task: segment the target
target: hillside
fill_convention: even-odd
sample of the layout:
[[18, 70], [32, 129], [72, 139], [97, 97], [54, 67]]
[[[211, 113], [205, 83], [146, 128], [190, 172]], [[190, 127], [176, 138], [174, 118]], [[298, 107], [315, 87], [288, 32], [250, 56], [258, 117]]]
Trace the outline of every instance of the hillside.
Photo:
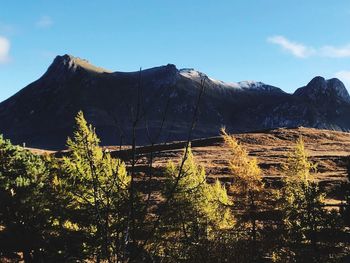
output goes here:
[[[265, 180], [269, 185], [274, 186], [282, 177], [281, 164], [287, 160], [289, 151], [293, 149], [296, 139], [302, 136], [304, 140], [306, 149], [312, 162], [317, 164], [317, 172], [315, 177], [327, 191], [331, 195], [336, 195], [341, 183], [347, 181], [347, 174], [345, 166], [345, 158], [350, 155], [350, 133], [344, 132], [315, 129], [302, 127], [295, 129], [288, 129], [284, 128], [260, 132], [235, 134], [241, 144], [245, 146], [251, 156], [256, 157], [263, 172]], [[192, 149], [197, 161], [206, 168], [207, 174], [210, 180], [218, 178], [223, 181], [230, 181], [230, 176], [227, 167], [230, 154], [228, 150], [225, 146], [221, 137], [213, 137], [211, 138], [196, 140], [192, 141]], [[157, 145], [154, 147], [142, 147], [138, 148], [138, 152], [141, 157], [141, 161], [138, 166], [139, 171], [147, 171], [147, 160], [151, 151], [155, 152], [154, 166], [158, 172], [159, 177], [154, 180], [162, 180], [161, 171], [165, 166], [169, 160], [175, 161], [180, 159], [183, 153], [184, 142], [177, 142], [164, 145]], [[113, 155], [128, 159], [128, 150], [119, 151], [112, 147], [107, 147], [112, 151]]]
[[53, 150], [64, 149], [67, 136], [71, 135], [74, 125], [74, 118], [79, 110], [83, 110], [87, 120], [94, 125], [103, 145], [131, 144], [132, 127], [135, 126], [136, 144], [141, 145], [186, 139], [201, 88], [200, 80], [205, 79], [205, 89], [199, 105], [199, 112], [193, 138], [205, 138], [218, 135], [221, 127], [225, 126], [228, 131], [235, 133], [285, 127], [299, 127], [299, 126], [346, 131], [350, 129], [350, 101], [348, 92], [342, 82], [337, 79], [326, 80], [321, 77], [316, 77], [305, 86], [300, 88], [293, 94], [288, 94], [281, 89], [261, 82], [247, 81], [228, 83], [210, 78], [205, 74], [192, 69], [179, 69], [171, 64], [135, 72], [114, 72], [92, 65], [88, 61], [68, 55], [57, 56], [43, 76], [0, 104], [0, 132], [17, 144], [25, 143], [26, 146]]

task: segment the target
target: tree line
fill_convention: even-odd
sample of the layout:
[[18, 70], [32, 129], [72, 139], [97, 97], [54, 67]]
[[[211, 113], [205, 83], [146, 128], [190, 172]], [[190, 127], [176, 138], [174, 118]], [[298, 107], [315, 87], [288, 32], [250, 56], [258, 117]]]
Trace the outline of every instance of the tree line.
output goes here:
[[[87, 123], [81, 111], [76, 118], [76, 126], [73, 136], [67, 140], [68, 153], [60, 159], [50, 154], [37, 155], [0, 137], [0, 257], [10, 262], [22, 259], [26, 262], [348, 262], [350, 210], [347, 205], [338, 210], [327, 210], [324, 205], [325, 192], [320, 188], [314, 177], [316, 166], [309, 161], [302, 137], [298, 139], [282, 168], [282, 187], [274, 188], [266, 187], [257, 160], [249, 156], [247, 151], [238, 143], [235, 137], [222, 130], [222, 135], [231, 157], [229, 161], [230, 181], [209, 183], [205, 169], [197, 163], [189, 143], [184, 149], [182, 159], [169, 162], [164, 170], [160, 190], [152, 190], [150, 186], [151, 177], [139, 176], [135, 170], [135, 160], [128, 164], [119, 158], [113, 158], [109, 152], [103, 149], [93, 127]], [[350, 203], [349, 184], [344, 184], [344, 204]]]

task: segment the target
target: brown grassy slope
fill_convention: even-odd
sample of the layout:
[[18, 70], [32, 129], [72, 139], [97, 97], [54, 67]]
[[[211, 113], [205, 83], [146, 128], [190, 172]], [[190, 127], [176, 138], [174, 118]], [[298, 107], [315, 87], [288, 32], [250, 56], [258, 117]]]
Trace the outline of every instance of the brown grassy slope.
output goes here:
[[[281, 165], [288, 158], [288, 152], [292, 150], [296, 140], [299, 136], [303, 137], [307, 151], [312, 162], [317, 163], [318, 169], [315, 178], [321, 182], [321, 184], [327, 188], [328, 192], [334, 191], [342, 182], [346, 181], [345, 157], [350, 155], [350, 133], [334, 131], [306, 128], [287, 129], [283, 128], [269, 131], [251, 133], [237, 134], [235, 136], [244, 147], [248, 150], [249, 154], [257, 158], [262, 169], [265, 179], [268, 184], [278, 182], [282, 177]], [[206, 169], [209, 179], [219, 178], [224, 181], [229, 181], [230, 177], [227, 165], [230, 157], [230, 153], [224, 145], [222, 138], [218, 137], [196, 140], [192, 142], [192, 149], [196, 159]], [[137, 149], [143, 158], [142, 158], [138, 165], [140, 171], [146, 171], [147, 158], [151, 150], [156, 151], [154, 163], [154, 167], [160, 169], [164, 167], [169, 160], [179, 161], [183, 152], [184, 143], [178, 142], [165, 145], [158, 145], [154, 147], [141, 147]], [[111, 146], [112, 155], [125, 157], [128, 151], [113, 151]]]
[[[283, 175], [281, 169], [281, 164], [286, 161], [288, 154], [293, 148], [298, 137], [302, 136], [304, 140], [306, 149], [312, 162], [317, 163], [318, 169], [315, 177], [330, 194], [336, 194], [341, 183], [347, 180], [345, 164], [345, 157], [350, 155], [350, 133], [308, 128], [300, 127], [302, 128], [289, 129], [283, 128], [267, 131], [237, 134], [235, 136], [239, 141], [248, 151], [250, 155], [257, 158], [262, 169], [265, 180], [268, 185], [278, 184]], [[229, 151], [225, 146], [221, 137], [213, 137], [211, 138], [201, 139], [192, 141], [192, 149], [195, 157], [199, 164], [205, 167], [209, 180], [214, 180], [216, 177], [223, 181], [230, 181], [231, 179], [228, 168], [228, 161], [231, 157]], [[162, 168], [164, 168], [169, 160], [176, 161], [180, 161], [185, 143], [183, 142], [175, 142], [166, 144], [158, 145], [153, 147], [147, 146], [137, 148], [137, 152], [140, 157], [137, 164], [137, 170], [142, 174], [149, 174], [149, 168], [147, 167], [150, 151], [154, 151], [154, 180], [159, 182], [163, 179], [162, 174]], [[128, 162], [131, 147], [123, 146], [121, 151], [116, 150], [120, 148], [116, 146], [104, 147], [108, 148], [114, 157], [121, 157]], [[30, 149], [34, 152], [39, 154], [48, 153], [54, 153], [38, 149]], [[65, 152], [61, 152], [56, 155], [61, 156]]]

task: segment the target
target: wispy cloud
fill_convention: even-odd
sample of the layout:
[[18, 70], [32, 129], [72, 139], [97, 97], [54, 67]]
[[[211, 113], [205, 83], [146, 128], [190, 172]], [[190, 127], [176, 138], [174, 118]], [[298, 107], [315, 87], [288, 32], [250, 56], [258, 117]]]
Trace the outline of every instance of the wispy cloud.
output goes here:
[[344, 70], [342, 71], [336, 72], [334, 76], [344, 82], [345, 86], [350, 89], [350, 70], [348, 71]]
[[290, 40], [283, 36], [273, 36], [266, 39], [270, 43], [278, 45], [283, 49], [291, 54], [296, 57], [301, 58], [305, 58], [313, 56], [325, 57], [330, 58], [350, 58], [350, 44], [342, 46], [336, 47], [338, 46], [326, 45], [322, 46], [317, 48], [317, 47], [308, 46], [302, 43], [295, 42]]
[[36, 23], [36, 26], [39, 28], [48, 28], [52, 26], [53, 25], [53, 21], [51, 17], [46, 15], [41, 17], [40, 18]]
[[9, 62], [10, 58], [9, 56], [10, 46], [10, 42], [7, 38], [0, 36], [0, 64], [4, 64], [8, 62]]
[[329, 57], [334, 58], [346, 58], [350, 57], [350, 43], [349, 45], [343, 46], [342, 47], [326, 46], [322, 47], [319, 52], [321, 56]]
[[272, 36], [267, 39], [268, 42], [279, 45], [281, 47], [286, 51], [297, 57], [301, 58], [305, 58], [309, 56], [314, 53], [313, 49], [304, 45], [300, 43], [294, 42], [289, 40], [283, 36]]

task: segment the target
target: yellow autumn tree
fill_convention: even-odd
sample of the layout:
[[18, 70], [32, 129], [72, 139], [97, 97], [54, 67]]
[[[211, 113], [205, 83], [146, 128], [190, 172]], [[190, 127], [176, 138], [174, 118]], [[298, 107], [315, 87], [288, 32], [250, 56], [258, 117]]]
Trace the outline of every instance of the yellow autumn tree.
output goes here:
[[324, 213], [322, 206], [324, 195], [320, 190], [317, 182], [314, 178], [313, 174], [316, 170], [316, 166], [309, 161], [308, 155], [305, 149], [303, 138], [299, 137], [294, 148], [289, 155], [287, 161], [283, 166], [284, 180], [284, 186], [282, 190], [282, 198], [281, 209], [283, 212], [283, 221], [285, 226], [287, 239], [293, 242], [305, 242], [312, 241], [312, 236], [317, 232]]
[[198, 256], [198, 249], [205, 244], [212, 242], [216, 234], [223, 230], [232, 228], [234, 224], [234, 220], [229, 207], [233, 204], [230, 199], [224, 186], [217, 180], [212, 184], [208, 183], [204, 168], [197, 164], [190, 147], [184, 155], [185, 160], [181, 166], [181, 162], [177, 165], [172, 162], [168, 163], [166, 171], [166, 188], [164, 192], [165, 198], [169, 200], [162, 222], [162, 226], [163, 232], [162, 236], [164, 251], [162, 256], [172, 257], [175, 262], [185, 260], [189, 260], [196, 252]]
[[229, 168], [232, 178], [231, 191], [236, 195], [235, 201], [236, 207], [250, 218], [251, 237], [255, 242], [256, 238], [257, 227], [256, 220], [256, 213], [258, 212], [259, 202], [261, 202], [264, 190], [264, 184], [262, 178], [262, 172], [258, 165], [256, 158], [249, 157], [248, 152], [241, 146], [233, 135], [230, 135], [222, 128], [222, 136], [226, 145], [230, 152], [231, 156], [229, 163]]
[[314, 181], [313, 176], [311, 172], [316, 170], [316, 165], [312, 164], [308, 159], [308, 155], [305, 149], [303, 138], [299, 137], [296, 142], [294, 149], [289, 153], [287, 162], [283, 164], [283, 170], [285, 177], [286, 182], [294, 181], [301, 182], [308, 184]]

